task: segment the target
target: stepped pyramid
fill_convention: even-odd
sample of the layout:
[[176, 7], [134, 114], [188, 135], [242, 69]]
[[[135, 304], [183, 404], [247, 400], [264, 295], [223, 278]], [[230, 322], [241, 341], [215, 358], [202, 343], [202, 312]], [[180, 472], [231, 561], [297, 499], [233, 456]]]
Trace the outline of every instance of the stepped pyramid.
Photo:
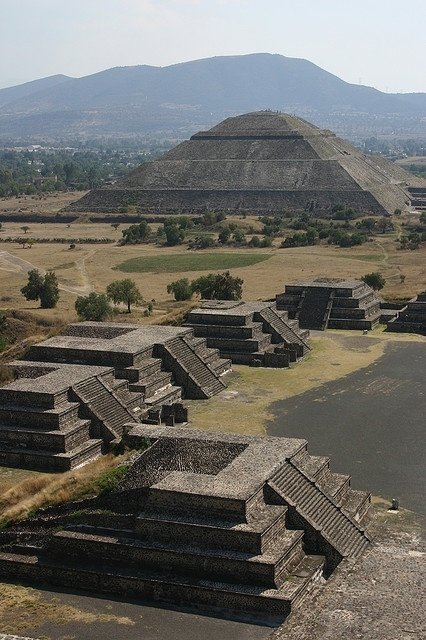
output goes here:
[[392, 318], [387, 324], [387, 330], [395, 332], [411, 332], [426, 335], [426, 291], [421, 293], [408, 303], [406, 307], [399, 313], [397, 317]]
[[201, 307], [190, 312], [185, 324], [193, 329], [195, 336], [200, 339], [206, 339], [208, 347], [218, 349], [222, 358], [230, 359], [234, 363], [277, 368], [290, 366], [290, 362], [295, 362], [310, 350], [308, 342], [309, 331], [299, 329], [298, 320], [289, 320], [287, 311], [278, 311], [275, 303], [258, 301], [251, 302], [217, 300], [204, 302]]
[[220, 376], [230, 368], [231, 360], [220, 358], [218, 350], [208, 348], [206, 339], [195, 337], [191, 328], [134, 325], [114, 323], [85, 322], [70, 325], [59, 335], [32, 346], [23, 360], [10, 363], [16, 380], [0, 388], [0, 466], [17, 467], [50, 471], [62, 471], [74, 468], [100, 455], [122, 439], [125, 424], [143, 421], [165, 422], [169, 424], [185, 422], [187, 413], [181, 402], [182, 393], [188, 398], [205, 399], [222, 391], [226, 386]]
[[[325, 278], [321, 277], [313, 280], [302, 281], [286, 285], [284, 293], [276, 295], [276, 306], [278, 310], [287, 312], [289, 318], [297, 320], [302, 329], [320, 330], [331, 329], [348, 329], [371, 330], [380, 323], [382, 314], [381, 300], [375, 291], [361, 280], [338, 278]], [[397, 311], [388, 311], [390, 318]]]
[[327, 130], [322, 130], [300, 118], [276, 112], [263, 111], [228, 118], [208, 131], [199, 132], [155, 161], [143, 164], [129, 175], [113, 184], [92, 191], [67, 208], [72, 211], [115, 212], [128, 205], [135, 205], [141, 212], [172, 213], [198, 213], [208, 210], [257, 213], [280, 212], [284, 210], [326, 212], [338, 203], [376, 214], [391, 214], [397, 208], [405, 208], [411, 201], [409, 187], [424, 187], [424, 181], [409, 174], [385, 159], [365, 155]]
[[173, 428], [130, 424], [126, 438], [130, 448], [146, 448], [136, 459], [116, 489], [104, 496], [48, 509], [34, 518], [0, 532], [0, 576], [12, 581], [39, 582], [118, 595], [125, 598], [139, 598], [194, 607], [220, 616], [255, 617], [259, 622], [276, 624], [297, 607], [315, 583], [328, 576], [341, 561], [347, 558], [357, 559], [369, 546], [369, 538], [364, 528], [370, 502], [370, 493], [350, 488], [350, 475], [331, 472], [328, 457], [310, 456], [305, 439], [254, 437], [202, 431], [183, 427]]

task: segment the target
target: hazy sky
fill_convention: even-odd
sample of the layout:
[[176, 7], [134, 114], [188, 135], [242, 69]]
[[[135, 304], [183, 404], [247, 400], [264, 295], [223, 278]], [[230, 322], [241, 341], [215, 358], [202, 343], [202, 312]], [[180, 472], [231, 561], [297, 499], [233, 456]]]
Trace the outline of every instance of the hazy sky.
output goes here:
[[426, 91], [426, 0], [56, 0], [0, 0], [0, 88], [57, 73], [78, 77], [116, 66], [146, 64], [162, 66], [194, 59], [220, 55], [266, 52], [307, 59], [349, 82], [367, 84], [384, 91]]

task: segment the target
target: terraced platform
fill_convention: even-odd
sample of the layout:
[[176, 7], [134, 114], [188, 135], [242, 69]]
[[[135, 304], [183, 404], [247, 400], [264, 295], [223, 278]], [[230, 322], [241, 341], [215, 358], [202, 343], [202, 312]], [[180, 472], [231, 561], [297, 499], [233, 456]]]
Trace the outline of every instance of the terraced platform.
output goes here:
[[148, 447], [135, 461], [117, 488], [108, 495], [85, 504], [75, 521], [71, 506], [44, 514], [49, 527], [43, 530], [42, 518], [0, 534], [0, 574], [12, 579], [46, 583], [200, 608], [223, 616], [240, 617], [254, 616], [264, 623], [275, 623], [286, 618], [308, 593], [314, 583], [328, 576], [345, 557], [357, 558], [368, 546], [369, 540], [361, 524], [369, 505], [369, 494], [351, 490], [349, 477], [331, 473], [327, 458], [312, 457], [308, 454], [306, 441], [286, 438], [255, 438], [177, 427], [173, 429], [144, 425], [128, 425], [127, 443], [134, 447], [149, 443]]
[[[360, 280], [347, 280], [340, 278], [318, 278], [314, 280], [297, 282], [292, 284], [286, 285], [284, 293], [276, 295], [276, 301], [277, 309], [287, 312], [290, 318], [298, 320], [300, 327], [306, 329], [324, 330], [328, 328], [339, 329], [351, 329], [370, 330], [379, 324], [382, 315], [381, 300], [375, 291]], [[387, 310], [388, 315], [393, 311]]]
[[193, 398], [208, 398], [224, 389], [225, 385], [221, 377], [230, 367], [230, 361], [221, 359], [217, 350], [210, 350], [205, 341], [194, 337], [191, 329], [104, 323], [79, 323], [68, 327], [63, 335], [54, 337], [31, 347], [25, 360], [10, 363], [17, 380], [0, 389], [0, 464], [46, 471], [61, 471], [76, 467], [108, 450], [112, 444], [120, 442], [125, 424], [145, 420], [160, 423], [165, 420], [169, 424], [186, 422], [186, 411], [181, 404], [182, 396]]
[[276, 305], [270, 302], [205, 301], [201, 307], [190, 312], [185, 325], [194, 330], [194, 335], [207, 341], [208, 347], [218, 349], [222, 358], [228, 358], [234, 363], [271, 367], [286, 367], [305, 355], [310, 349], [308, 342], [309, 331], [300, 331], [298, 321], [289, 320], [287, 312], [278, 311]]
[[418, 333], [422, 335], [426, 335], [426, 291], [421, 293], [408, 303], [404, 310], [402, 311], [396, 316], [387, 321], [387, 330], [394, 332], [405, 332]]

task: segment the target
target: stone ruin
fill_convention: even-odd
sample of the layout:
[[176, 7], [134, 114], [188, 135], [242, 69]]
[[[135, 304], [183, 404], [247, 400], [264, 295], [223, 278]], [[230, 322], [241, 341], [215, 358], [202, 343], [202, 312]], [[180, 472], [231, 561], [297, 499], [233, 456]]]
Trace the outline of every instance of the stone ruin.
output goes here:
[[287, 311], [290, 318], [298, 320], [300, 328], [315, 330], [336, 329], [351, 329], [370, 330], [379, 324], [383, 314], [389, 315], [396, 314], [396, 311], [389, 310], [381, 311], [381, 300], [373, 289], [360, 280], [332, 278], [318, 278], [313, 280], [303, 281], [285, 286], [285, 292], [276, 296], [276, 304], [278, 309]]
[[83, 589], [99, 594], [108, 593], [127, 598], [140, 598], [182, 606], [198, 607], [211, 614], [241, 618], [253, 615], [258, 622], [274, 624], [284, 620], [321, 577], [328, 577], [343, 558], [358, 558], [370, 542], [364, 528], [370, 501], [369, 493], [351, 489], [350, 476], [331, 472], [328, 458], [309, 455], [306, 440], [268, 437], [259, 438], [220, 433], [210, 433], [183, 427], [168, 428], [131, 422], [126, 427], [126, 442], [132, 448], [145, 450], [138, 455], [117, 488], [103, 496], [47, 509], [31, 519], [0, 532], [0, 575], [7, 579]]
[[16, 377], [15, 381], [0, 389], [0, 465], [52, 471], [62, 471], [76, 467], [100, 455], [122, 439], [125, 424], [143, 421], [181, 423], [186, 421], [186, 411], [181, 402], [182, 397], [204, 399], [218, 393], [226, 387], [221, 375], [230, 369], [230, 360], [221, 359], [218, 350], [207, 348], [206, 339], [195, 337], [191, 328], [88, 322], [69, 325], [63, 335], [52, 337], [31, 347], [24, 360], [10, 363]]
[[238, 213], [244, 212], [257, 214], [278, 213], [285, 211], [308, 211], [317, 214], [328, 214], [335, 205], [343, 205], [367, 213], [391, 215], [396, 208], [405, 209], [414, 199], [417, 203], [425, 190], [425, 182], [402, 169], [384, 158], [366, 155], [328, 130], [322, 130], [300, 118], [282, 113], [263, 111], [228, 118], [209, 130], [199, 132], [155, 161], [143, 164], [127, 176], [117, 180], [114, 184], [95, 189], [65, 209], [74, 212], [118, 212], [129, 205], [135, 206], [140, 213], [161, 214], [201, 213], [210, 210]]
[[411, 332], [426, 335], [426, 291], [424, 291], [411, 300], [401, 312], [399, 312], [397, 316], [390, 319], [387, 323], [387, 330], [393, 332]]
[[204, 302], [201, 307], [190, 312], [185, 324], [192, 328], [195, 336], [206, 339], [208, 347], [218, 349], [222, 358], [229, 359], [234, 363], [268, 367], [286, 367], [304, 356], [310, 349], [308, 342], [310, 331], [300, 330], [297, 320], [289, 320], [287, 311], [279, 311], [275, 303], [258, 301], [254, 302], [228, 301], [221, 300]]

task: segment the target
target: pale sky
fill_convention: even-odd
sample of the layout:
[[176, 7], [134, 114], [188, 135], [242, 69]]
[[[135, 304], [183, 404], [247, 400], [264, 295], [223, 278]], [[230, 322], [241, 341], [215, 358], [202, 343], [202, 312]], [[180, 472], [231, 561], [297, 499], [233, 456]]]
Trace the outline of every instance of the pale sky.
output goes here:
[[306, 59], [349, 82], [373, 86], [383, 91], [398, 92], [426, 91], [426, 0], [55, 0], [0, 0], [0, 88], [59, 73], [78, 77], [116, 66], [145, 64], [162, 66], [204, 57], [265, 52]]

